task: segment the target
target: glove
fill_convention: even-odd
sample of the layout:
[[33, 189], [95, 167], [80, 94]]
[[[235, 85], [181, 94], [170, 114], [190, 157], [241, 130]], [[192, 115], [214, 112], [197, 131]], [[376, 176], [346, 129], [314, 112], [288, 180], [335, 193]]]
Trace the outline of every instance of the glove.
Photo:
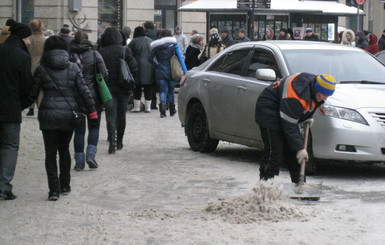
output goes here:
[[99, 127], [98, 126], [98, 122], [99, 124], [98, 119], [97, 112], [92, 112], [94, 113], [89, 114], [89, 121], [88, 121], [90, 126], [93, 128]]
[[311, 128], [314, 122], [314, 119], [313, 118], [309, 118], [307, 119], [302, 122], [304, 126], [305, 125], [308, 123], [309, 123], [309, 128]]
[[308, 154], [306, 150], [304, 149], [302, 149], [298, 151], [296, 155], [296, 157], [298, 161], [299, 165], [300, 163], [300, 166], [303, 160], [308, 161]]

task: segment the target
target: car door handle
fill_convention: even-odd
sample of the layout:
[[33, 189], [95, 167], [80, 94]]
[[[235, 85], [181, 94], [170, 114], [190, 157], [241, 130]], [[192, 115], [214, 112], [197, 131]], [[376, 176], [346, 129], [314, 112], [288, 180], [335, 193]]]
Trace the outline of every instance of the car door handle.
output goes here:
[[204, 84], [207, 85], [209, 82], [210, 84], [210, 79], [208, 78], [204, 78], [202, 79]]
[[238, 86], [237, 89], [239, 91], [245, 91], [248, 89], [244, 86]]

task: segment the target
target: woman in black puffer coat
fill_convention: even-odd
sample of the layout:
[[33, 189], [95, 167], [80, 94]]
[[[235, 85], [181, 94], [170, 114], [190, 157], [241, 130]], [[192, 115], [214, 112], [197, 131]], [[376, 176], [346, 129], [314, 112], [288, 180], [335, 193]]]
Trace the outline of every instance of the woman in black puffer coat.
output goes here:
[[[83, 170], [85, 166], [85, 160], [90, 168], [97, 168], [98, 165], [95, 159], [99, 137], [100, 120], [102, 109], [102, 104], [96, 82], [96, 75], [97, 71], [94, 68], [99, 69], [106, 81], [108, 80], [108, 73], [103, 59], [98, 51], [92, 51], [93, 44], [88, 39], [88, 34], [82, 31], [75, 32], [74, 40], [70, 44], [70, 60], [77, 63], [82, 72], [86, 84], [90, 91], [95, 104], [98, 116], [98, 123], [93, 126], [88, 121], [88, 133], [86, 155], [84, 153], [84, 146], [86, 127], [85, 120], [83, 125], [75, 130], [74, 139], [74, 152], [75, 165], [74, 169], [78, 171]], [[81, 104], [81, 111], [86, 112], [83, 104]]]
[[[74, 128], [71, 122], [73, 118], [73, 112], [78, 110], [77, 96], [82, 100], [86, 106], [89, 117], [93, 123], [97, 123], [97, 114], [91, 94], [85, 83], [81, 72], [77, 65], [69, 61], [69, 56], [67, 52], [67, 42], [62, 38], [58, 36], [51, 36], [45, 42], [43, 54], [40, 64], [35, 71], [32, 93], [33, 100], [36, 100], [39, 94], [40, 89], [44, 91], [44, 96], [41, 102], [38, 114], [38, 118], [43, 137], [45, 148], [45, 165], [48, 178], [49, 194], [49, 200], [58, 200], [60, 193], [67, 194], [70, 192], [70, 172], [71, 158], [69, 150], [69, 144], [71, 140]], [[58, 178], [57, 163], [56, 156], [59, 151], [59, 157], [60, 175]]]
[[[130, 90], [125, 89], [119, 84], [120, 64], [119, 60], [123, 57], [122, 35], [116, 27], [108, 27], [104, 31], [100, 41], [101, 48], [100, 53], [103, 58], [109, 74], [109, 78], [107, 82], [107, 85], [113, 97], [111, 102], [105, 108], [106, 112], [107, 130], [109, 143], [109, 148], [108, 152], [111, 154], [115, 154], [115, 146], [119, 151], [123, 146], [122, 142], [126, 124], [126, 114], [128, 102], [129, 100]], [[136, 77], [138, 66], [136, 61], [130, 48], [126, 46], [125, 49], [125, 58], [132, 74]]]

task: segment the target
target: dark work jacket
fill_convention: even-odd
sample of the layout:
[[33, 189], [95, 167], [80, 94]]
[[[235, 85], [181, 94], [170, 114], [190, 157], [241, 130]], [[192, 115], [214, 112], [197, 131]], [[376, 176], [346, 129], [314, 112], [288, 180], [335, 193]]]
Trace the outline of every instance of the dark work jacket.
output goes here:
[[[87, 40], [83, 40], [80, 44], [74, 41], [71, 42], [70, 47], [70, 59], [72, 62], [76, 62], [76, 57], [80, 58], [80, 64], [84, 80], [90, 91], [92, 97], [95, 103], [96, 110], [100, 113], [102, 105], [96, 82], [95, 61], [100, 73], [102, 73], [105, 81], [108, 82], [108, 72], [105, 65], [102, 57], [98, 51], [92, 50], [92, 43]], [[79, 106], [82, 112], [86, 112], [85, 106], [82, 102]]]
[[[71, 124], [71, 121], [73, 117], [73, 110], [78, 111], [78, 100], [82, 100], [87, 108], [87, 115], [95, 111], [94, 102], [91, 96], [91, 94], [84, 80], [81, 72], [78, 66], [74, 63], [70, 62], [68, 52], [64, 50], [55, 49], [44, 53], [41, 60], [41, 65], [38, 66], [34, 74], [34, 81], [32, 93], [33, 98], [37, 99], [40, 89], [43, 89], [44, 95], [38, 113], [38, 118], [40, 125], [40, 129], [49, 130], [57, 130], [70, 131], [74, 129]], [[54, 79], [53, 81], [49, 73], [51, 73]]]
[[[174, 46], [176, 43], [176, 39], [173, 37], [164, 37], [160, 39], [152, 42], [151, 45], [152, 50], [149, 55], [148, 60], [155, 68], [156, 74], [156, 79], [159, 80], [163, 79], [164, 80], [168, 80], [168, 81], [172, 80], [171, 73], [170, 62], [170, 58], [173, 56], [175, 48]], [[156, 58], [156, 62], [155, 60], [154, 58]]]
[[233, 39], [230, 35], [229, 33], [227, 37], [226, 35], [226, 38], [222, 39], [223, 44], [227, 47], [228, 47], [234, 44], [234, 40]]
[[[116, 97], [121, 95], [125, 96], [129, 96], [130, 91], [122, 87], [119, 82], [120, 68], [120, 60], [123, 54], [122, 36], [118, 29], [114, 27], [108, 27], [104, 32], [102, 36], [100, 41], [101, 47], [100, 53], [104, 60], [109, 75], [107, 85], [113, 97]], [[125, 59], [128, 65], [133, 76], [136, 77], [138, 71], [138, 67], [136, 59], [135, 59], [131, 50], [129, 47], [125, 47]]]
[[32, 99], [29, 95], [33, 81], [31, 71], [31, 58], [23, 41], [20, 37], [11, 34], [4, 43], [0, 45], [0, 101], [0, 122], [15, 123], [21, 123], [21, 111], [33, 103]]
[[262, 127], [277, 130], [282, 130], [291, 150], [296, 151], [302, 149], [304, 144], [299, 130], [298, 123], [312, 117], [315, 111], [323, 102], [319, 103], [316, 102], [315, 97], [314, 83], [317, 75], [306, 73], [300, 73], [282, 79], [282, 80], [272, 83], [270, 86], [266, 87], [257, 100], [255, 114], [255, 121]]

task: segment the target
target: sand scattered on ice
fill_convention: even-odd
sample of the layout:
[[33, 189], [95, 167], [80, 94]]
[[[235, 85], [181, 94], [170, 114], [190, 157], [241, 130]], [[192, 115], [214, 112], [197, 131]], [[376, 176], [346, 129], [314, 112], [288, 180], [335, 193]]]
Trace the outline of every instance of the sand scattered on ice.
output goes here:
[[294, 220], [304, 222], [315, 215], [314, 207], [296, 204], [292, 202], [284, 195], [282, 185], [274, 182], [275, 181], [261, 181], [256, 184], [252, 191], [253, 191], [251, 196], [238, 197], [230, 201], [223, 200], [219, 203], [210, 202], [205, 210], [210, 213], [221, 218], [225, 221], [231, 223], [243, 224], [266, 221], [275, 222]]

